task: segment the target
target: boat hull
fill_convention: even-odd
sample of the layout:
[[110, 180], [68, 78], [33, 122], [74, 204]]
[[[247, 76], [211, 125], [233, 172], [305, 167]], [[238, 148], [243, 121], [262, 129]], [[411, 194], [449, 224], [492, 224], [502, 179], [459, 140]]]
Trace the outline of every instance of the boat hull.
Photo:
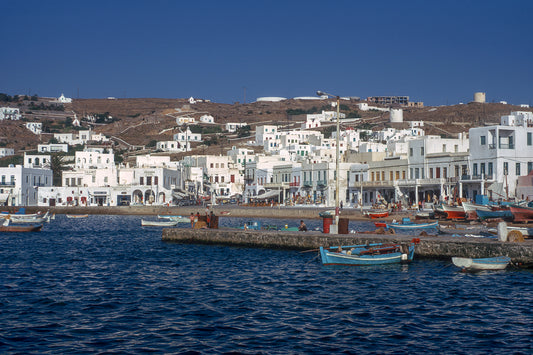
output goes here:
[[41, 230], [43, 226], [42, 224], [38, 225], [30, 225], [32, 226], [24, 225], [10, 225], [6, 226], [0, 225], [0, 232], [36, 232]]
[[510, 205], [509, 207], [512, 214], [515, 222], [525, 222], [533, 220], [533, 208], [528, 207], [524, 207], [516, 205]]
[[[397, 244], [386, 245], [379, 243], [377, 244], [350, 246], [341, 247], [344, 252], [336, 252], [320, 247], [320, 256], [323, 265], [342, 265], [355, 266], [378, 265], [406, 262], [413, 260], [414, 254], [414, 244], [411, 244], [404, 254], [401, 245]], [[347, 250], [347, 249], [353, 252], [351, 255]], [[379, 253], [380, 249], [383, 253]]]
[[444, 205], [441, 207], [446, 214], [448, 219], [464, 219], [466, 218], [466, 214], [465, 210], [461, 207], [456, 207]]
[[179, 223], [176, 221], [153, 221], [141, 220], [141, 226], [145, 226], [164, 227], [172, 227], [177, 225]]
[[490, 211], [480, 210], [476, 210], [477, 217], [482, 221], [484, 220], [491, 219], [498, 219], [509, 220], [507, 221], [513, 220], [513, 215], [511, 211], [509, 210], [500, 210]]
[[366, 212], [365, 215], [370, 218], [373, 219], [388, 217], [389, 216], [389, 212], [387, 211], [383, 212]]
[[408, 223], [404, 224], [398, 223], [394, 223], [388, 224], [388, 227], [391, 228], [404, 230], [413, 229], [428, 229], [437, 228], [438, 224], [437, 220], [436, 222], [426, 223]]
[[502, 270], [506, 268], [509, 264], [511, 262], [511, 258], [504, 256], [497, 257], [472, 259], [474, 258], [453, 257], [452, 260], [453, 264], [463, 269], [468, 270]]

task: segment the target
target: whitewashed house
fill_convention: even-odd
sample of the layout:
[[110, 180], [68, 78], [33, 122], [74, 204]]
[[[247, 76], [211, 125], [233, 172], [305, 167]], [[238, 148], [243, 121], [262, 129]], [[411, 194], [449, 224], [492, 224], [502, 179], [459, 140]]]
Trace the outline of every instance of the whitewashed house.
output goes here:
[[199, 123], [214, 124], [215, 122], [215, 120], [213, 116], [209, 115], [202, 115], [199, 120], [201, 122]]
[[27, 122], [25, 126], [29, 130], [33, 133], [37, 135], [41, 134], [42, 132], [42, 123], [38, 122]]
[[30, 154], [24, 153], [23, 163], [25, 168], [33, 168], [50, 169], [51, 167], [51, 156], [48, 154]]
[[68, 152], [68, 144], [64, 143], [60, 143], [54, 144], [55, 143], [51, 143], [49, 144], [39, 144], [38, 147], [38, 152], [43, 153]]
[[12, 148], [0, 148], [0, 157], [3, 157], [10, 156], [14, 155], [14, 149]]
[[240, 123], [230, 122], [231, 123], [226, 123], [225, 128], [225, 130], [231, 133], [237, 132], [236, 131], [240, 128], [248, 125], [246, 124], [248, 123], [244, 122]]
[[1, 107], [0, 110], [0, 120], [20, 120], [22, 116], [21, 117], [20, 110], [17, 108], [5, 107]]
[[60, 97], [57, 100], [58, 102], [63, 103], [72, 103], [72, 98], [69, 98], [65, 97], [63, 93], [62, 93]]
[[470, 153], [469, 172], [468, 176], [470, 180], [465, 179], [461, 180], [471, 191], [470, 196], [474, 197], [475, 194], [487, 195], [494, 200], [511, 197], [522, 198], [516, 195], [517, 179], [521, 176], [526, 176], [533, 168], [533, 112], [516, 111], [506, 116], [502, 116], [500, 125], [473, 128], [469, 130]]
[[12, 206], [35, 206], [38, 202], [38, 193], [39, 189], [52, 186], [52, 169], [26, 167], [22, 165], [11, 165], [8, 167], [0, 167], [0, 204]]

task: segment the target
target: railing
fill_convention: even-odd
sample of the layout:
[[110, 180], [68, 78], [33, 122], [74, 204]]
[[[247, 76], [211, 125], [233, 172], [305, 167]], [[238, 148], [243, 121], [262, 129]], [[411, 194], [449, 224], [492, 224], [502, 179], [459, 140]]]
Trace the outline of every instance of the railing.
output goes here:
[[501, 149], [513, 149], [515, 148], [514, 144], [501, 144], [500, 142], [499, 147]]
[[303, 184], [304, 187], [311, 187], [313, 186], [313, 182], [311, 181], [304, 181]]
[[327, 186], [328, 184], [327, 185], [327, 180], [317, 180], [317, 186]]
[[298, 187], [300, 186], [300, 182], [292, 182], [288, 185], [291, 187]]
[[7, 182], [3, 181], [1, 183], [0, 181], [0, 186], [8, 186], [12, 187], [15, 186], [15, 181], [11, 181]]

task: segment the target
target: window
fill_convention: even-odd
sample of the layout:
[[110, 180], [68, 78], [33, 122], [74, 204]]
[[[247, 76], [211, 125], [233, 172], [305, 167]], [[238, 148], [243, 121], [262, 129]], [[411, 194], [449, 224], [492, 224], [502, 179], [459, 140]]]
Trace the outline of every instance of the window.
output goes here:
[[420, 150], [420, 155], [423, 156], [424, 156], [424, 147], [421, 147]]
[[430, 168], [429, 171], [429, 178], [432, 179], [433, 179], [433, 168]]
[[140, 185], [144, 185], [144, 177], [140, 177]]
[[527, 145], [530, 146], [533, 144], [533, 139], [532, 134], [533, 136], [532, 132], [527, 132]]
[[443, 167], [443, 178], [447, 179], [445, 178], [449, 177], [447, 175], [447, 167]]
[[155, 176], [154, 179], [154, 185], [158, 185], [158, 176]]
[[150, 176], [146, 178], [146, 184], [148, 185], [152, 185], [152, 177]]
[[413, 148], [409, 148], [409, 156], [413, 156]]
[[480, 166], [480, 172], [483, 176], [485, 173], [485, 163], [481, 163]]
[[479, 164], [475, 163], [473, 165], [473, 173], [471, 173], [475, 176], [479, 175], [478, 174], [478, 165]]
[[516, 169], [515, 167], [516, 171], [516, 176], [520, 176], [521, 175], [520, 170], [521, 170], [520, 167], [521, 164], [520, 163], [516, 163]]
[[443, 144], [442, 147], [442, 152], [446, 152], [446, 144]]
[[480, 136], [480, 144], [482, 145], [486, 145], [486, 136]]
[[419, 168], [415, 168], [415, 179], [419, 179], [420, 177], [420, 170]]
[[528, 162], [527, 169], [528, 167], [528, 175], [533, 169], [533, 162]]

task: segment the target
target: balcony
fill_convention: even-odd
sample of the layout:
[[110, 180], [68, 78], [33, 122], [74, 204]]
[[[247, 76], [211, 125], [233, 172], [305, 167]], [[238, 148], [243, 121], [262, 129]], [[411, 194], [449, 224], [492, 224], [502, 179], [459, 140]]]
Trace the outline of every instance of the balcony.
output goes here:
[[327, 180], [317, 180], [316, 184], [318, 185], [316, 186], [322, 187], [326, 187], [328, 185]]
[[513, 144], [500, 144], [499, 147], [501, 149], [515, 149], [515, 145]]
[[300, 186], [300, 182], [292, 182], [288, 185], [291, 187], [298, 187]]
[[7, 182], [6, 181], [2, 181], [1, 183], [0, 181], [0, 187], [14, 187], [15, 185], [15, 181], [11, 181]]
[[310, 188], [313, 186], [313, 182], [311, 181], [304, 181], [303, 183], [303, 187]]

